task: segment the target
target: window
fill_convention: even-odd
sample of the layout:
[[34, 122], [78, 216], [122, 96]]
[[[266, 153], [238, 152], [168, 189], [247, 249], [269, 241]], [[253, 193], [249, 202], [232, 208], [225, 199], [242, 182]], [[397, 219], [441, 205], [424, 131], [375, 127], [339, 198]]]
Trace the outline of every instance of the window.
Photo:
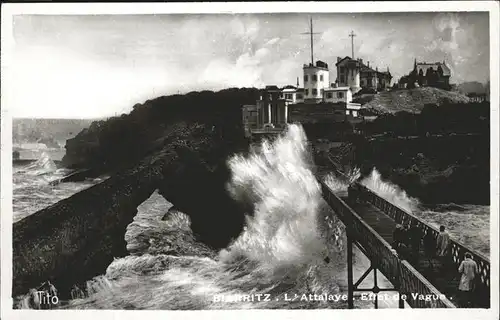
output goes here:
[[340, 99], [344, 97], [343, 92], [337, 92], [337, 98], [341, 98]]
[[304, 82], [307, 82], [308, 80], [308, 76], [306, 75], [304, 75]]
[[303, 95], [301, 94], [297, 94], [296, 98], [299, 100], [302, 100], [303, 99]]
[[293, 100], [293, 98], [292, 94], [285, 94], [285, 99], [289, 100]]
[[327, 94], [327, 99], [332, 99], [333, 97], [333, 93], [329, 92]]
[[305, 89], [305, 94], [306, 96], [309, 95], [309, 90], [307, 89]]
[[318, 92], [317, 89], [312, 89], [312, 94], [313, 96], [317, 96]]
[[344, 83], [345, 82], [345, 78], [344, 75], [340, 75], [340, 83]]
[[324, 80], [323, 75], [320, 75], [320, 81], [323, 81]]
[[315, 82], [317, 81], [317, 75], [312, 75], [312, 81]]
[[345, 69], [344, 67], [340, 67], [339, 69], [339, 73], [342, 74], [344, 73]]

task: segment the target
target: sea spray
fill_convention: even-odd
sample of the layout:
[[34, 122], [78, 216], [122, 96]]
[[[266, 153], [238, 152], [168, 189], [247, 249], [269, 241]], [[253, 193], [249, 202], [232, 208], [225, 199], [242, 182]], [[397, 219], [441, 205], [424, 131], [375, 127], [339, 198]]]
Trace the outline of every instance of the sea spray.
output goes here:
[[[321, 229], [326, 232], [340, 231], [321, 227], [320, 210], [327, 210], [321, 196], [320, 187], [312, 171], [312, 165], [305, 133], [300, 125], [290, 125], [284, 134], [271, 142], [264, 140], [259, 148], [255, 148], [247, 158], [237, 154], [227, 162], [233, 174], [228, 189], [235, 198], [240, 198], [244, 195], [249, 195], [255, 202], [255, 209], [252, 216], [248, 217], [245, 230], [226, 250], [221, 251], [220, 256], [221, 261], [228, 264], [243, 260], [250, 262], [255, 268], [251, 273], [257, 273], [266, 278], [270, 277], [283, 282], [288, 278], [295, 282], [307, 279], [315, 279], [323, 272], [329, 273], [328, 268], [324, 268], [326, 257], [337, 254], [330, 252], [331, 248], [330, 241], [336, 242], [340, 236], [322, 233]], [[307, 286], [314, 287], [310, 280]]]
[[356, 181], [360, 178], [361, 175], [359, 167], [351, 169], [340, 177], [339, 177], [333, 173], [328, 173], [323, 179], [324, 183], [334, 192], [346, 192], [350, 184]]
[[48, 153], [42, 152], [38, 160], [33, 162], [28, 165], [22, 165], [14, 164], [12, 180], [13, 184], [13, 213], [14, 211], [13, 221], [15, 222], [53, 204], [95, 184], [89, 181], [74, 183], [75, 182], [59, 184], [57, 187], [51, 186], [49, 182], [61, 179], [71, 171], [64, 168], [58, 168]]
[[51, 158], [49, 154], [43, 151], [39, 159], [25, 168], [25, 170], [27, 174], [38, 175], [44, 175], [52, 173], [56, 171], [57, 167], [55, 163]]
[[419, 203], [418, 199], [408, 196], [406, 192], [397, 186], [392, 183], [383, 180], [380, 174], [375, 167], [367, 178], [362, 179], [361, 183], [369, 189], [384, 199], [393, 204], [409, 212], [412, 212], [418, 210]]

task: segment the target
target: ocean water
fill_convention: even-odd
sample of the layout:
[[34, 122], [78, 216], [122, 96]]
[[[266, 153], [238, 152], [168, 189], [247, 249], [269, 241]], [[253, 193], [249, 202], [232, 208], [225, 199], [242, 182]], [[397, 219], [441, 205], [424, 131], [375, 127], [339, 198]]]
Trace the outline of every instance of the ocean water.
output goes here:
[[[344, 228], [321, 197], [320, 187], [312, 172], [313, 164], [307, 148], [307, 138], [301, 126], [291, 125], [285, 135], [272, 142], [265, 141], [248, 156], [235, 155], [227, 161], [233, 176], [227, 185], [228, 192], [236, 199], [252, 199], [255, 204], [254, 216], [249, 218], [242, 234], [223, 250], [214, 251], [196, 240], [191, 231], [189, 217], [176, 209], [156, 192], [138, 207], [138, 213], [124, 235], [130, 255], [113, 260], [104, 274], [87, 282], [84, 298], [68, 301], [62, 308], [77, 309], [166, 309], [170, 310], [199, 309], [308, 309], [347, 308], [347, 301], [333, 301], [347, 292], [347, 277]], [[55, 167], [46, 153], [36, 164], [14, 170], [14, 214], [16, 220], [98, 182], [94, 181], [50, 186], [48, 182], [64, 174], [64, 170]], [[445, 206], [419, 213], [437, 224], [451, 222], [453, 216], [464, 216], [462, 233], [468, 233], [477, 248], [487, 249], [488, 232], [476, 233], [471, 227], [486, 228], [489, 215], [486, 211], [456, 211]], [[385, 182], [375, 172], [363, 182], [399, 205], [412, 206], [414, 199], [404, 196], [404, 192]], [[369, 261], [355, 249], [355, 280], [369, 267]], [[339, 192], [345, 192], [347, 185], [329, 176], [326, 181], [332, 189]], [[373, 302], [357, 300], [355, 304], [356, 308], [373, 308]], [[28, 296], [17, 299], [19, 308], [29, 308]], [[397, 301], [382, 301], [378, 307], [397, 308]], [[378, 279], [380, 286], [390, 285], [382, 275]], [[368, 286], [373, 280], [371, 275], [364, 282]], [[354, 171], [349, 175], [354, 179], [360, 172]], [[325, 294], [329, 301], [321, 301]], [[476, 216], [485, 221], [482, 225]], [[461, 227], [455, 224], [455, 231]]]
[[56, 186], [51, 186], [50, 182], [59, 180], [69, 173], [69, 170], [62, 168], [58, 168], [54, 162], [53, 157], [57, 159], [61, 152], [57, 150], [55, 152], [35, 150], [29, 151], [30, 157], [37, 156], [38, 160], [28, 165], [14, 165], [13, 170], [13, 221], [15, 222], [44, 208], [51, 205], [99, 182], [99, 179], [89, 181], [74, 183], [63, 183]]

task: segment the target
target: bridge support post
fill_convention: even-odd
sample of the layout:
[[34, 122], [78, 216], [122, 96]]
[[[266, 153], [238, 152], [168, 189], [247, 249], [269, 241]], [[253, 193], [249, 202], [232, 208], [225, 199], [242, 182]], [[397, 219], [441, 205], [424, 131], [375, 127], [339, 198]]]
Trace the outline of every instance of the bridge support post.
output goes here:
[[[378, 298], [378, 294], [382, 291], [397, 291], [400, 293], [399, 295], [398, 308], [404, 308], [404, 301], [401, 297], [401, 292], [399, 290], [399, 285], [397, 284], [390, 288], [380, 288], [378, 285], [378, 271], [377, 262], [371, 261], [370, 267], [364, 272], [356, 282], [354, 282], [353, 271], [353, 249], [354, 245], [356, 245], [352, 237], [348, 231], [347, 238], [347, 261], [348, 295], [348, 309], [354, 309], [354, 291], [363, 292], [371, 292], [375, 295], [370, 299], [373, 299], [375, 309], [378, 309], [379, 303]], [[372, 271], [373, 269], [373, 286], [370, 288], [359, 288], [359, 286], [366, 278]], [[368, 257], [367, 252], [363, 248], [358, 245], [358, 247], [364, 255]]]
[[378, 309], [378, 294], [380, 290], [377, 283], [377, 268], [373, 267], [374, 283], [373, 291], [375, 294], [375, 299], [374, 303], [375, 309]]
[[354, 307], [354, 291], [353, 270], [353, 242], [352, 237], [348, 233], [347, 238], [347, 257], [348, 285], [348, 309], [353, 309]]
[[401, 293], [400, 291], [399, 300], [398, 306], [400, 309], [404, 309], [404, 301], [401, 297]]

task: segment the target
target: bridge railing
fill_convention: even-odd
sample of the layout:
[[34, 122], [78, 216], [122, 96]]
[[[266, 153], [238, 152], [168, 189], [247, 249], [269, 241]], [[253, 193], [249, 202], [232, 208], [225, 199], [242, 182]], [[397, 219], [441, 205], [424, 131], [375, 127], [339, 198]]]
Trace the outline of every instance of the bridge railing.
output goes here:
[[[373, 205], [395, 220], [395, 222], [403, 225], [407, 224], [411, 225], [415, 225], [421, 229], [423, 237], [430, 232], [435, 240], [439, 233], [439, 231], [414, 215], [382, 198], [366, 187], [357, 182], [355, 189], [350, 189], [356, 192], [361, 199]], [[466, 252], [470, 252], [478, 266], [478, 277], [475, 290], [478, 300], [488, 306], [490, 297], [490, 262], [488, 258], [481, 254], [452, 239], [451, 238], [448, 254], [449, 262], [458, 270], [460, 264], [463, 260]]]
[[[400, 260], [396, 253], [386, 241], [375, 231], [352, 209], [341, 199], [322, 181], [320, 181], [324, 198], [343, 222], [348, 230], [349, 236], [352, 236], [358, 244], [362, 246], [368, 257], [396, 288], [401, 293], [407, 296], [406, 300], [411, 307], [416, 308], [454, 308], [454, 305], [408, 263]], [[434, 299], [416, 299], [411, 295], [416, 293], [426, 296], [436, 298]]]

